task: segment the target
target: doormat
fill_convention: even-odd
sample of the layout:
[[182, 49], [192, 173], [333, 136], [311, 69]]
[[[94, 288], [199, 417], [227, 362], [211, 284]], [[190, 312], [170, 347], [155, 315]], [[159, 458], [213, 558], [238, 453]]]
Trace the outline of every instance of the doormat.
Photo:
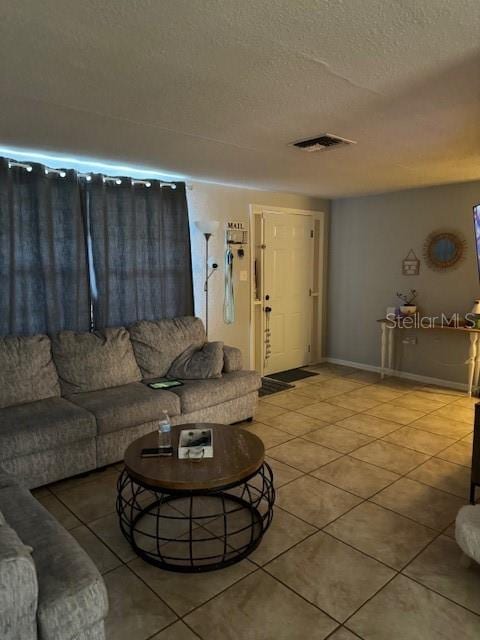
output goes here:
[[269, 377], [279, 381], [286, 382], [292, 382], [313, 376], [318, 375], [318, 373], [305, 370], [305, 369], [299, 368], [284, 371], [269, 375]]
[[287, 389], [294, 388], [294, 385], [289, 384], [285, 382], [274, 380], [269, 377], [262, 377], [262, 386], [259, 390], [259, 395], [260, 397], [283, 391]]

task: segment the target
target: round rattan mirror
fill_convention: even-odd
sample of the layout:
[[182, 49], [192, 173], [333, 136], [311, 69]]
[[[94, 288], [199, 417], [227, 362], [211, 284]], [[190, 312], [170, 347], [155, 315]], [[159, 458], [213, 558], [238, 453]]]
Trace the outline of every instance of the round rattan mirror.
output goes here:
[[424, 257], [429, 267], [436, 270], [442, 270], [456, 267], [464, 257], [465, 249], [465, 242], [459, 233], [451, 231], [437, 231], [430, 234], [427, 238], [424, 245]]

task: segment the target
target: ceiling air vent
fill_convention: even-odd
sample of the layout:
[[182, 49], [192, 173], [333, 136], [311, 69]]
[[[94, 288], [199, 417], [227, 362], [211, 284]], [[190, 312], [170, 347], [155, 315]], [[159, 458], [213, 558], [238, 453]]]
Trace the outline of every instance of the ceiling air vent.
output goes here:
[[356, 142], [331, 134], [325, 133], [316, 137], [291, 143], [291, 145], [305, 152], [313, 152], [324, 151], [328, 149], [352, 144], [356, 144]]

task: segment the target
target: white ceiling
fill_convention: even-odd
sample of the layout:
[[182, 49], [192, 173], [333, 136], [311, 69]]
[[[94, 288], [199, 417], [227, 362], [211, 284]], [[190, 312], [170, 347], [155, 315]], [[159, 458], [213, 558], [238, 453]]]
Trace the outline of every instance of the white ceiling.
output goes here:
[[[340, 196], [480, 178], [480, 2], [476, 0], [110, 0], [3, 0], [0, 4], [0, 143], [76, 154], [144, 165], [199, 179], [322, 196]], [[289, 142], [328, 131], [358, 141], [358, 145], [307, 155], [288, 146]]]

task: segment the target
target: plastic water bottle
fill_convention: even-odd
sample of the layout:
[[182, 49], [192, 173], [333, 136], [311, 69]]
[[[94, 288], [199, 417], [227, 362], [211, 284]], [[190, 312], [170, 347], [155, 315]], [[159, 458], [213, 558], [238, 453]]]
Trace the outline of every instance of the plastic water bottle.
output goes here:
[[167, 411], [162, 411], [162, 416], [159, 421], [158, 427], [159, 431], [159, 447], [164, 448], [171, 447], [171, 423], [170, 418]]

